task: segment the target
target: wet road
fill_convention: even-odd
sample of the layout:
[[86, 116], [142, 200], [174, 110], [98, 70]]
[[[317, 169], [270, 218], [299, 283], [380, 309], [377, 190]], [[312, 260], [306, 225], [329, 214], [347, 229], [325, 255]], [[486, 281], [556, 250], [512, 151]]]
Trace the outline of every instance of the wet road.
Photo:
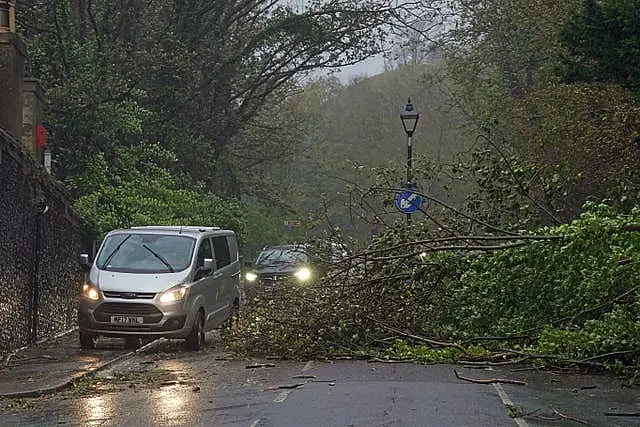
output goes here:
[[[295, 426], [555, 426], [561, 425], [640, 426], [640, 418], [629, 416], [629, 412], [640, 410], [637, 389], [620, 390], [620, 384], [613, 379], [593, 377], [573, 377], [543, 373], [455, 368], [462, 377], [478, 379], [511, 378], [527, 381], [527, 386], [507, 384], [478, 384], [456, 378], [452, 366], [385, 363], [373, 363], [364, 361], [304, 362], [269, 360], [240, 360], [231, 358], [219, 348], [214, 334], [201, 352], [185, 352], [180, 341], [167, 341], [118, 364], [90, 379], [83, 380], [73, 389], [48, 397], [16, 400], [8, 407], [0, 408], [0, 426], [240, 426], [247, 427], [270, 426], [280, 427]], [[627, 416], [604, 415], [608, 411], [625, 411]]]

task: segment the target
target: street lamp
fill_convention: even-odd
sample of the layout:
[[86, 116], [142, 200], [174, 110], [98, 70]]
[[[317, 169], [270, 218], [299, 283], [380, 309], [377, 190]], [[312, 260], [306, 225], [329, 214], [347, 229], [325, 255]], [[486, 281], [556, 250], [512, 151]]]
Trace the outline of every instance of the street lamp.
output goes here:
[[408, 102], [405, 108], [400, 114], [403, 126], [407, 136], [407, 186], [411, 186], [412, 182], [412, 137], [417, 125], [419, 114], [414, 109], [410, 99], [408, 99]]
[[[407, 136], [407, 151], [406, 182], [408, 198], [409, 203], [414, 206], [409, 206], [409, 210], [406, 210], [407, 222], [411, 222], [411, 211], [416, 209], [415, 208], [416, 199], [417, 195], [414, 193], [415, 189], [413, 184], [412, 169], [412, 137], [417, 125], [419, 114], [414, 109], [410, 99], [410, 97], [404, 111], [401, 111], [400, 116], [405, 131]], [[407, 202], [405, 198], [405, 201], [400, 200], [400, 205], [406, 205]]]

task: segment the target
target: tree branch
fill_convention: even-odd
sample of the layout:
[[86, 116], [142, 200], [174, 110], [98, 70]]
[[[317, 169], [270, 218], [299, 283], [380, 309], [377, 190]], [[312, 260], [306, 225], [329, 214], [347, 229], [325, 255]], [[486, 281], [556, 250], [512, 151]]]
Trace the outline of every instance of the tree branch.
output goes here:
[[462, 376], [459, 375], [456, 369], [453, 369], [456, 378], [474, 383], [483, 384], [503, 383], [519, 385], [526, 385], [527, 383], [523, 381], [508, 379], [499, 378], [481, 379], [474, 379]]
[[400, 330], [387, 325], [369, 316], [365, 316], [370, 320], [388, 330], [396, 333], [405, 337], [409, 338], [426, 343], [433, 346], [440, 347], [455, 348], [465, 354], [467, 353], [466, 349], [460, 345], [456, 343], [444, 342], [434, 340], [408, 333], [404, 332]]

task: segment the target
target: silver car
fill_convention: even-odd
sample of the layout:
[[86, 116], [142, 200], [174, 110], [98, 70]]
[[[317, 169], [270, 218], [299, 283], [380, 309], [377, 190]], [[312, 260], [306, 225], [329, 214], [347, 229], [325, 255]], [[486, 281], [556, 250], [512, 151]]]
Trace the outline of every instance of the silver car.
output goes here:
[[78, 314], [80, 343], [83, 348], [94, 348], [98, 336], [122, 337], [129, 346], [136, 345], [140, 338], [155, 338], [160, 337], [185, 339], [187, 349], [198, 350], [204, 342], [205, 332], [232, 322], [239, 315], [240, 301], [239, 288], [240, 270], [237, 241], [234, 232], [213, 227], [147, 226], [110, 231], [99, 247], [95, 261], [91, 265], [87, 254], [81, 254], [81, 262], [91, 268], [82, 289]]

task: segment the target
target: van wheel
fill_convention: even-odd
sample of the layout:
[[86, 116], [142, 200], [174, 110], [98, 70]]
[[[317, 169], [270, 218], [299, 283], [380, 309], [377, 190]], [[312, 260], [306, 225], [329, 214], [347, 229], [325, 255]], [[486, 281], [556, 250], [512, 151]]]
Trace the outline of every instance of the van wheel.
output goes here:
[[185, 343], [187, 350], [191, 350], [196, 351], [200, 349], [203, 345], [205, 341], [204, 325], [204, 316], [202, 310], [200, 310], [191, 330], [189, 334], [186, 339]]
[[91, 335], [80, 331], [79, 335], [80, 345], [82, 349], [95, 349], [96, 345], [96, 337], [95, 337]]

